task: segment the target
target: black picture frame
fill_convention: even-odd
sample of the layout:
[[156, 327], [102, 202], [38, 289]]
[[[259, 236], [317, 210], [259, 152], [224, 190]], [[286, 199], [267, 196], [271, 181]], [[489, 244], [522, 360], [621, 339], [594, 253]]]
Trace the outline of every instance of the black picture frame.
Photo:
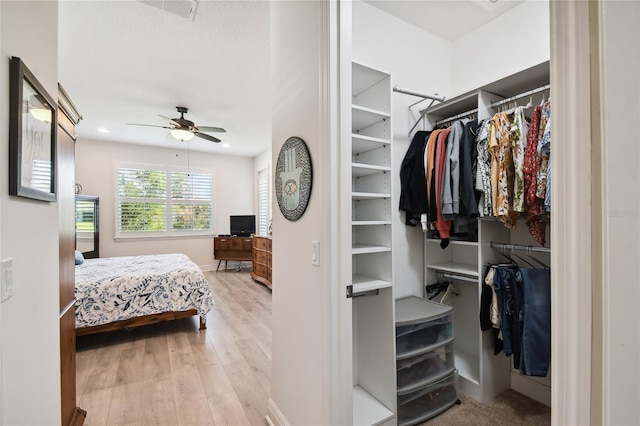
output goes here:
[[57, 104], [34, 75], [19, 57], [12, 57], [10, 61], [10, 109], [9, 132], [9, 194], [22, 197], [50, 202], [56, 202], [56, 180]]

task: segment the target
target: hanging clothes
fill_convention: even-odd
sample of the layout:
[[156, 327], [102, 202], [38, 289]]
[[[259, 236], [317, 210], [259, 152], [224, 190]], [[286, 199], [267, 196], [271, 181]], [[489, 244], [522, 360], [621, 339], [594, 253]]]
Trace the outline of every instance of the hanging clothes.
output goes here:
[[459, 212], [459, 184], [460, 170], [459, 166], [460, 150], [460, 145], [464, 132], [464, 125], [470, 120], [458, 120], [452, 124], [447, 140], [443, 180], [442, 207], [442, 215], [445, 220], [453, 220]]
[[[506, 356], [511, 356], [513, 365], [521, 374], [531, 376], [547, 376], [549, 367], [551, 354], [551, 304], [550, 273], [549, 269], [531, 268], [522, 268], [510, 263], [510, 265], [491, 265], [486, 275], [484, 291], [489, 293], [480, 298], [486, 305], [490, 296], [492, 282], [495, 295], [499, 319], [498, 324], [502, 337], [501, 342], [495, 342], [495, 353], [503, 352]], [[481, 318], [481, 329], [487, 330], [486, 313], [487, 309], [485, 305], [485, 319]], [[496, 328], [496, 323], [491, 319], [491, 329]]]
[[475, 119], [465, 123], [463, 135], [460, 146], [460, 186], [459, 190], [460, 196], [460, 214], [470, 218], [474, 218], [478, 217], [478, 201], [475, 190], [474, 179], [476, 174], [473, 168], [477, 158], [476, 142], [476, 137], [478, 130], [478, 120]]
[[511, 131], [511, 127], [509, 119], [506, 113], [498, 113], [493, 116], [490, 136], [489, 147], [492, 158], [491, 166], [493, 202], [493, 215], [509, 229], [515, 228], [518, 215], [513, 209], [512, 192], [514, 177], [513, 155], [510, 135]]
[[478, 211], [480, 217], [488, 216], [492, 215], [491, 168], [491, 159], [488, 148], [488, 144], [490, 129], [490, 120], [484, 120], [481, 125], [476, 138], [476, 150], [477, 151], [475, 188], [480, 194], [478, 205]]
[[525, 195], [527, 207], [526, 214], [526, 221], [529, 232], [536, 242], [543, 246], [545, 245], [545, 241], [546, 223], [542, 217], [543, 213], [541, 204], [536, 196], [537, 184], [537, 145], [542, 109], [540, 106], [536, 106], [534, 110], [529, 129], [527, 140], [523, 170], [525, 185]]
[[414, 136], [401, 165], [400, 172], [401, 190], [399, 204], [399, 209], [406, 212], [405, 224], [409, 226], [415, 226], [420, 223], [421, 214], [428, 211], [427, 193], [425, 187], [425, 150], [427, 141], [431, 133], [430, 131], [418, 131]]
[[437, 129], [432, 131], [427, 143], [427, 151], [425, 155], [425, 164], [427, 164], [427, 196], [429, 208], [427, 214], [428, 222], [435, 223], [437, 219], [435, 180], [436, 149], [438, 136], [442, 131], [442, 129]]
[[511, 126], [510, 134], [512, 147], [512, 153], [514, 168], [513, 195], [513, 208], [514, 212], [525, 213], [524, 181], [524, 174], [523, 169], [528, 130], [529, 126], [524, 115], [524, 108], [520, 106], [515, 109], [513, 122]]
[[547, 177], [548, 162], [550, 149], [550, 144], [545, 142], [550, 142], [550, 138], [544, 139], [545, 132], [547, 125], [551, 118], [551, 105], [548, 100], [542, 107], [542, 113], [540, 123], [538, 140], [536, 153], [537, 155], [537, 179], [536, 196], [540, 199], [544, 200], [546, 195]]
[[548, 214], [551, 210], [551, 169], [552, 171], [551, 162], [550, 150], [551, 140], [551, 117], [547, 122], [545, 131], [543, 137], [543, 141], [542, 148], [543, 152], [547, 155], [548, 159], [547, 166], [547, 175], [546, 190], [544, 200], [545, 209]]
[[441, 246], [443, 249], [447, 247], [449, 243], [451, 225], [450, 221], [445, 220], [442, 214], [442, 201], [443, 181], [447, 139], [451, 129], [446, 129], [438, 134], [436, 149], [435, 176], [436, 211], [436, 228], [442, 241], [441, 242]]

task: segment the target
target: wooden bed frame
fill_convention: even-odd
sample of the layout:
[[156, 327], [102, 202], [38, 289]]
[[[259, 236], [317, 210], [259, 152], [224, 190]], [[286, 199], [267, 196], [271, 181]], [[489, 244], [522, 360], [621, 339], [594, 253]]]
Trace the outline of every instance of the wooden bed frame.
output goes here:
[[[195, 309], [190, 309], [192, 310], [173, 312], [168, 312], [156, 314], [152, 314], [134, 318], [123, 320], [101, 325], [80, 328], [76, 328], [76, 335], [79, 336], [128, 328], [133, 328], [139, 326], [151, 324], [199, 315]], [[206, 329], [206, 323], [200, 316], [200, 330]]]

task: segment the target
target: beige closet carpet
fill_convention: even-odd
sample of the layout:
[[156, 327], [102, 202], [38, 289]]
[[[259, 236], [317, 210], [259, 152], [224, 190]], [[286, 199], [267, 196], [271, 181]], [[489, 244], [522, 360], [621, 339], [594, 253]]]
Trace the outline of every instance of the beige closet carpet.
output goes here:
[[548, 407], [514, 391], [509, 390], [503, 393], [488, 403], [481, 404], [464, 395], [460, 395], [461, 404], [453, 406], [445, 412], [421, 424], [431, 426], [475, 425], [484, 426], [511, 426], [515, 425], [544, 426], [551, 424], [551, 409]]

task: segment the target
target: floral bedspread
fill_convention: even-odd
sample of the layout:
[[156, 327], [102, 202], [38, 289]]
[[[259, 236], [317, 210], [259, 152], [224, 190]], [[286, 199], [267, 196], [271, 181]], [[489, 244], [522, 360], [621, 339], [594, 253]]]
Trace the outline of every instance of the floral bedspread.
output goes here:
[[163, 254], [159, 255], [126, 256], [106, 258], [86, 259], [83, 264], [75, 266], [76, 328], [100, 325], [150, 314], [195, 309], [202, 318], [213, 308], [214, 302], [206, 279], [201, 269], [185, 254]]

